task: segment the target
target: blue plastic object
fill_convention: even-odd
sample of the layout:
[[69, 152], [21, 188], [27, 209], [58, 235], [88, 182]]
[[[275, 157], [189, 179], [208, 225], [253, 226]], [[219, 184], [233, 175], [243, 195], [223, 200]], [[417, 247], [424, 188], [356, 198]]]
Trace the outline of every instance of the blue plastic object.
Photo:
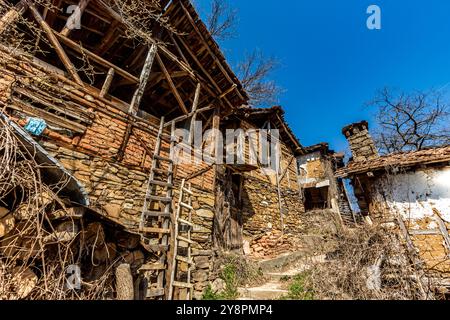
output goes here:
[[24, 129], [30, 133], [36, 136], [40, 136], [47, 127], [45, 120], [38, 118], [30, 118], [32, 117], [28, 118], [27, 124], [25, 125]]

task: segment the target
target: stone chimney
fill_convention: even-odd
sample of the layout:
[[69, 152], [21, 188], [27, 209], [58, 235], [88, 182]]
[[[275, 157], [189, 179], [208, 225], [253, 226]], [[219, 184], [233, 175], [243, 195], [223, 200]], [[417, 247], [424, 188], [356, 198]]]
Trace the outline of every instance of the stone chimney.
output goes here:
[[360, 162], [370, 160], [379, 157], [379, 155], [374, 143], [374, 142], [369, 133], [369, 126], [367, 121], [363, 121], [359, 123], [355, 123], [344, 128], [342, 132], [346, 137], [349, 143], [353, 156], [353, 161]]

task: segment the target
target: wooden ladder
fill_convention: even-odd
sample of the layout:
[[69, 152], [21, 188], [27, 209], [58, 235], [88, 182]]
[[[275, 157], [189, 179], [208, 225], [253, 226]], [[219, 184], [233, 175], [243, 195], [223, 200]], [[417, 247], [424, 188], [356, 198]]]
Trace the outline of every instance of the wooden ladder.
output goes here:
[[193, 192], [191, 190], [191, 184], [188, 184], [183, 178], [179, 193], [179, 197], [174, 217], [173, 226], [173, 234], [174, 236], [173, 247], [171, 251], [171, 257], [170, 276], [168, 286], [168, 300], [173, 300], [175, 291], [177, 294], [177, 300], [193, 300], [193, 285], [191, 282], [191, 270], [193, 265], [192, 252], [191, 246], [193, 243], [191, 236], [194, 226], [192, 219], [193, 212], [192, 201]]
[[[165, 289], [165, 280], [167, 267], [167, 255], [169, 251], [169, 247], [171, 232], [171, 220], [172, 212], [174, 172], [174, 141], [175, 123], [172, 121], [171, 130], [171, 136], [164, 133], [164, 118], [163, 116], [159, 129], [154, 152], [150, 174], [148, 182], [146, 195], [142, 212], [139, 229], [141, 235], [142, 245], [148, 250], [155, 253], [158, 258], [158, 262], [144, 265], [138, 270], [143, 273], [147, 281], [146, 295], [145, 299], [163, 299], [167, 293]], [[170, 142], [170, 154], [168, 158], [162, 156], [162, 140]], [[160, 178], [166, 175], [166, 179]], [[165, 167], [161, 166], [165, 163]]]

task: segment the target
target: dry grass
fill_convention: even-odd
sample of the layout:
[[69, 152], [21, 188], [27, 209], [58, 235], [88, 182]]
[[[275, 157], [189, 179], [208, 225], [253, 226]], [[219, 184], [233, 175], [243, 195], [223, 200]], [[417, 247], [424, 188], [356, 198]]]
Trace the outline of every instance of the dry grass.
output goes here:
[[334, 252], [327, 254], [327, 261], [323, 263], [318, 263], [309, 271], [306, 279], [305, 286], [314, 293], [314, 299], [355, 300], [405, 300], [432, 299], [431, 286], [423, 280], [423, 272], [414, 261], [418, 261], [413, 257], [409, 256], [402, 243], [395, 233], [389, 232], [380, 227], [376, 228], [369, 228], [363, 226], [355, 229], [345, 231], [334, 240], [336, 249]]

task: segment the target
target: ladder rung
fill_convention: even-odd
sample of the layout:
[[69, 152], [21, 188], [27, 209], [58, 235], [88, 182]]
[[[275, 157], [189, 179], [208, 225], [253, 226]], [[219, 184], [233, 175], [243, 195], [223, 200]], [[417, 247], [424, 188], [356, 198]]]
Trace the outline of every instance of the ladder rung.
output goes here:
[[186, 188], [183, 188], [183, 191], [187, 193], [192, 196], [195, 194], [190, 190]]
[[147, 199], [153, 201], [157, 201], [165, 203], [169, 203], [172, 202], [172, 199], [167, 197], [163, 197], [150, 195]]
[[185, 257], [179, 256], [176, 257], [176, 258], [178, 261], [186, 263], [192, 265], [194, 264], [192, 260], [193, 259], [189, 259]]
[[165, 169], [157, 168], [153, 168], [152, 170], [157, 173], [164, 174], [168, 174], [172, 172], [170, 171]]
[[156, 185], [164, 187], [173, 188], [173, 184], [166, 182], [154, 180], [153, 180], [149, 182], [151, 183], [150, 184]]
[[192, 289], [194, 288], [193, 284], [180, 282], [174, 281], [173, 284], [174, 287], [183, 288]]
[[185, 203], [181, 202], [180, 201], [180, 206], [184, 208], [192, 211], [193, 209], [194, 211], [193, 207]]
[[140, 229], [141, 232], [145, 233], [149, 233], [166, 234], [170, 234], [171, 232], [172, 231], [168, 229], [158, 228], [148, 227], [144, 227]]
[[157, 211], [146, 211], [145, 213], [144, 211], [144, 216], [149, 217], [157, 218], [160, 217], [170, 218], [171, 214], [169, 213]]
[[182, 236], [177, 236], [177, 240], [180, 241], [182, 241], [192, 245], [193, 244], [195, 243], [193, 241], [186, 238]]
[[152, 298], [164, 296], [165, 292], [164, 288], [151, 288], [153, 289], [148, 289], [146, 297], [148, 298]]
[[168, 142], [172, 142], [173, 138], [175, 141], [175, 137], [174, 139], [171, 135], [167, 134], [164, 134], [164, 133], [160, 135], [161, 139]]
[[169, 246], [167, 245], [145, 245], [145, 248], [151, 250], [149, 251], [158, 252], [167, 252], [169, 250]]
[[193, 228], [194, 228], [195, 225], [192, 223], [186, 220], [179, 218], [178, 217], [178, 222], [182, 224], [187, 225]]
[[161, 270], [165, 270], [166, 268], [164, 264], [160, 263], [153, 263], [151, 264], [146, 264], [142, 265], [139, 269], [139, 271], [150, 271]]
[[166, 162], [170, 162], [170, 163], [174, 161], [169, 158], [163, 157], [158, 155], [154, 155], [154, 159], [155, 159]]

